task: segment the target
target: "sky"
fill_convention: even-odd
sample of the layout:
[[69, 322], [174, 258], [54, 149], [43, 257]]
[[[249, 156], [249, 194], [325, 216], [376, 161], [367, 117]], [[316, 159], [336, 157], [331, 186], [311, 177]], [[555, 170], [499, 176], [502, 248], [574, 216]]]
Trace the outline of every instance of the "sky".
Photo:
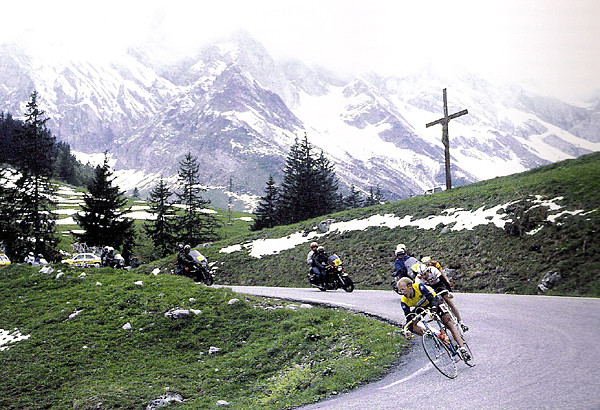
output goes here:
[[586, 99], [600, 84], [600, 0], [538, 0], [466, 1], [344, 0], [303, 0], [294, 2], [277, 0], [171, 0], [167, 2], [155, 0], [106, 0], [95, 2], [75, 0], [33, 0], [22, 2], [1, 0], [4, 19], [0, 29], [0, 43], [25, 33], [34, 40], [40, 52], [61, 59], [63, 54], [102, 58], [121, 53], [130, 46], [158, 42], [165, 46], [159, 57], [166, 60], [192, 54], [201, 45], [240, 29], [248, 32], [276, 58], [296, 58], [310, 65], [320, 65], [345, 75], [371, 71], [384, 75], [405, 75], [427, 64], [442, 67], [462, 67], [477, 73], [526, 86], [533, 91], [571, 101]]

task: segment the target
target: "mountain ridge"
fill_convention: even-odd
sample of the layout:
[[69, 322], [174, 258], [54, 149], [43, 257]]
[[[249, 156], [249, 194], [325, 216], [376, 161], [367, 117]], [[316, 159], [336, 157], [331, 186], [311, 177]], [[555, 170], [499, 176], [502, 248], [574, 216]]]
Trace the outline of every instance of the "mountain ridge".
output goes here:
[[[240, 180], [235, 185], [240, 192], [260, 195], [269, 174], [280, 180], [287, 151], [296, 138], [307, 134], [310, 142], [332, 159], [343, 188], [353, 185], [364, 191], [378, 184], [388, 199], [395, 200], [422, 193], [424, 189], [445, 182], [440, 126], [425, 129], [425, 124], [441, 117], [443, 112], [441, 90], [447, 87], [449, 112], [467, 108], [470, 114], [450, 121], [450, 130], [453, 182], [460, 185], [511, 173], [600, 150], [600, 116], [597, 107], [578, 107], [558, 100], [529, 94], [517, 86], [494, 83], [466, 71], [441, 76], [431, 66], [406, 77], [383, 77], [371, 72], [347, 81], [321, 69], [313, 69], [298, 61], [276, 62], [262, 45], [244, 33], [237, 33], [232, 39], [218, 41], [176, 64], [158, 66], [141, 50], [133, 50], [127, 55], [103, 65], [92, 62], [64, 62], [46, 66], [32, 63], [25, 50], [5, 44], [0, 49], [3, 63], [0, 67], [0, 110], [18, 115], [34, 86], [40, 94], [40, 104], [50, 119], [49, 126], [58, 139], [69, 143], [74, 150], [89, 153], [109, 151], [116, 158], [115, 171], [133, 170], [150, 175], [170, 177], [176, 173], [179, 158], [188, 151], [197, 156], [207, 185], [225, 186], [230, 177]], [[141, 187], [130, 179], [125, 189], [151, 189], [152, 176]]]

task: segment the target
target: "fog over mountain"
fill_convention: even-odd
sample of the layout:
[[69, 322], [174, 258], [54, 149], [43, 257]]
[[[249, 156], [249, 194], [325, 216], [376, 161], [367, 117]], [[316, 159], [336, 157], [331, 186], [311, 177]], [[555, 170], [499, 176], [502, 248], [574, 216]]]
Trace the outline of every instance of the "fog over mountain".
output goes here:
[[156, 62], [148, 48], [132, 50], [108, 63], [88, 60], [52, 61], [29, 54], [27, 48], [11, 42], [0, 45], [0, 110], [21, 117], [33, 88], [39, 92], [41, 105], [50, 119], [48, 126], [60, 141], [68, 142], [74, 150], [88, 154], [111, 153], [119, 184], [125, 189], [149, 190], [160, 175], [168, 179], [177, 173], [180, 159], [189, 151], [198, 157], [203, 184], [214, 187], [227, 187], [231, 177], [237, 194], [261, 195], [271, 173], [280, 184], [285, 158], [294, 139], [307, 135], [310, 142], [325, 153], [335, 165], [343, 190], [352, 184], [366, 191], [378, 184], [388, 199], [395, 200], [421, 193], [429, 187], [445, 184], [442, 126], [424, 127], [443, 116], [442, 89], [447, 88], [449, 113], [468, 108], [468, 114], [452, 120], [449, 125], [453, 184], [458, 185], [511, 173], [600, 150], [600, 98], [585, 107], [531, 94], [514, 85], [496, 83], [469, 72], [439, 72], [428, 66], [406, 77], [384, 77], [372, 72], [348, 80], [319, 67], [309, 67], [298, 61], [275, 61], [266, 49], [246, 33], [238, 33], [202, 49], [198, 54], [167, 66]]

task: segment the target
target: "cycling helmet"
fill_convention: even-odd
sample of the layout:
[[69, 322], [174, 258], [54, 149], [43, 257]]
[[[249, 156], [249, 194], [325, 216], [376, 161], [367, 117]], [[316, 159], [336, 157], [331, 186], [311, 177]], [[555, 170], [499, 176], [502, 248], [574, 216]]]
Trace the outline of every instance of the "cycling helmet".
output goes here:
[[317, 242], [313, 242], [310, 244], [310, 248], [313, 249], [318, 247], [318, 243]]
[[401, 255], [406, 254], [406, 246], [403, 244], [398, 244], [396, 248], [395, 253], [397, 255]]

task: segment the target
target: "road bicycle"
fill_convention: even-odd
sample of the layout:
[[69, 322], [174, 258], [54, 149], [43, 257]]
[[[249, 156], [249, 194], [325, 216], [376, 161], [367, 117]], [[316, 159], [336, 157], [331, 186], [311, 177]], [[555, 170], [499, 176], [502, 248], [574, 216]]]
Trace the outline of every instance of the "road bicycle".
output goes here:
[[472, 367], [475, 365], [472, 352], [461, 332], [460, 335], [462, 342], [470, 357], [463, 356], [459, 351], [459, 345], [454, 339], [451, 333], [438, 315], [438, 314], [428, 309], [422, 309], [416, 316], [406, 323], [403, 329], [405, 336], [410, 334], [409, 329], [413, 323], [416, 325], [420, 324], [423, 329], [422, 344], [424, 350], [428, 358], [437, 370], [445, 376], [452, 379], [456, 377], [458, 373], [456, 363], [462, 360], [467, 366]]

